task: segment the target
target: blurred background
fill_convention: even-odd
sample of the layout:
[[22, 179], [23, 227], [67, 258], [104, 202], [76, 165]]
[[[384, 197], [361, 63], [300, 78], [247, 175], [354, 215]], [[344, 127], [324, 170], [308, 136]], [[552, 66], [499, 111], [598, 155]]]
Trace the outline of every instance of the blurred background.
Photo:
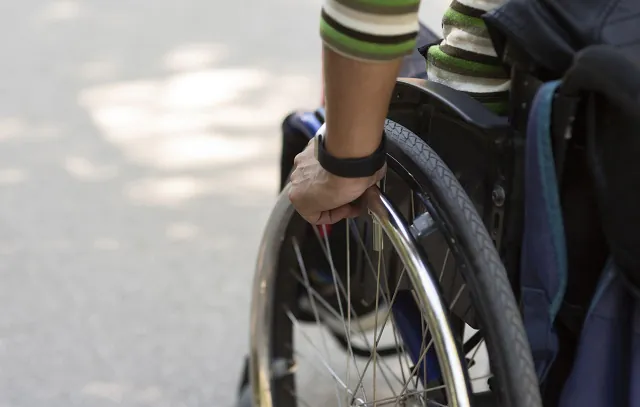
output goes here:
[[[280, 123], [290, 110], [317, 108], [320, 96], [320, 45], [318, 19], [321, 0], [185, 0], [21, 0], [0, 5], [0, 53], [0, 407], [79, 406], [232, 406], [248, 340], [248, 305], [256, 251], [264, 225], [277, 194]], [[422, 20], [437, 32], [445, 1], [430, 0], [422, 6]]]

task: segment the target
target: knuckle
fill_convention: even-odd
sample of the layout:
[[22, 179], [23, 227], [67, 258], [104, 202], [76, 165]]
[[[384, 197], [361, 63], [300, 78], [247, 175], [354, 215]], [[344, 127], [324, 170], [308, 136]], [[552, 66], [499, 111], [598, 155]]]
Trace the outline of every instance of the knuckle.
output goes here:
[[295, 205], [297, 203], [298, 199], [298, 195], [295, 189], [296, 188], [291, 188], [291, 189], [288, 193], [288, 197], [291, 203]]

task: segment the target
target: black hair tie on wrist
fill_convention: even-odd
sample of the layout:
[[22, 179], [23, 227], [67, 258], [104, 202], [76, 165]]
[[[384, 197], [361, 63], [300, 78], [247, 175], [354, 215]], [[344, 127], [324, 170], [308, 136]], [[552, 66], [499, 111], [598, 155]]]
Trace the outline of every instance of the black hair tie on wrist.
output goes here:
[[370, 156], [359, 158], [338, 158], [333, 156], [325, 149], [324, 140], [324, 125], [316, 136], [316, 156], [320, 164], [325, 170], [334, 175], [345, 178], [362, 178], [372, 176], [383, 167], [386, 161], [386, 152], [385, 148], [386, 140], [386, 136], [384, 132], [379, 146]]

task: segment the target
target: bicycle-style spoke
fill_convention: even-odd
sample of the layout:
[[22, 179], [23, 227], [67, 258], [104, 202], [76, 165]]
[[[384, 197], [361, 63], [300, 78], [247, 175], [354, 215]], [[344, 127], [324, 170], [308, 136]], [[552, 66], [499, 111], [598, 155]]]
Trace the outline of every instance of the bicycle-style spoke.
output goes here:
[[[320, 325], [321, 321], [317, 307], [313, 296], [311, 291], [315, 291], [311, 286], [310, 281], [306, 267], [302, 258], [301, 251], [297, 239], [293, 238], [292, 241], [292, 245], [298, 262], [298, 266], [301, 271], [303, 278], [302, 282], [306, 289], [312, 310], [317, 324]], [[323, 332], [322, 337], [324, 347], [327, 354], [329, 353], [325, 335]]]
[[[376, 312], [375, 317], [375, 326], [374, 331], [377, 335], [378, 329], [378, 319], [379, 313], [377, 312], [379, 304], [379, 300], [380, 296], [378, 294], [380, 291], [380, 275], [381, 263], [382, 247], [379, 252], [378, 265], [377, 269], [376, 284], [375, 308]], [[373, 395], [374, 401], [376, 398], [376, 382], [377, 350], [378, 340], [374, 341], [373, 358]], [[387, 312], [387, 318], [385, 318], [385, 324], [387, 319], [391, 312]], [[384, 328], [380, 330], [380, 338], [381, 336]], [[378, 238], [374, 235], [374, 239]]]
[[[321, 323], [315, 301], [313, 297], [310, 292], [310, 287], [311, 287], [308, 275], [301, 253], [297, 240], [294, 237], [292, 240], [292, 244], [295, 252], [299, 267], [303, 275], [305, 287], [306, 287], [309, 298], [310, 303], [317, 323], [320, 325]], [[328, 359], [329, 357], [329, 350], [328, 345], [326, 339], [325, 331], [321, 329], [321, 334], [323, 345]], [[338, 405], [342, 406], [340, 394], [338, 389], [336, 387], [336, 397], [338, 400]]]
[[[377, 334], [377, 328], [376, 331], [377, 336], [374, 337], [374, 351], [371, 357], [370, 357], [365, 365], [363, 373], [358, 384], [360, 386], [364, 377], [364, 374], [367, 370], [373, 358], [377, 353], [375, 350], [377, 349], [377, 346], [382, 337], [382, 333], [385, 325], [392, 314], [390, 310], [389, 312], [387, 312], [382, 325], [382, 328], [379, 334]], [[399, 283], [395, 289], [390, 303], [393, 304], [399, 290]], [[401, 380], [398, 376], [394, 374], [403, 386], [405, 382]], [[375, 364], [374, 367], [375, 370]]]
[[[402, 377], [402, 382], [406, 383], [407, 379], [405, 375], [404, 367], [403, 363], [403, 359], [406, 359], [406, 353], [402, 344], [398, 340], [398, 336], [396, 324], [395, 319], [392, 314], [391, 323], [394, 340], [395, 345], [399, 364]], [[398, 285], [406, 270], [407, 269], [403, 267], [399, 277]], [[390, 292], [389, 284], [387, 279], [385, 279], [387, 292]], [[393, 304], [389, 305], [392, 306]]]
[[455, 305], [461, 296], [462, 293], [466, 287], [466, 283], [463, 283], [459, 289], [451, 304], [449, 308], [451, 311], [455, 306]]
[[472, 364], [474, 360], [476, 355], [482, 346], [482, 345], [484, 342], [484, 338], [482, 338], [476, 346], [469, 360], [469, 363], [468, 368]]
[[[429, 328], [424, 318], [421, 318], [421, 330], [422, 340], [419, 355], [426, 354], [425, 348], [426, 344], [426, 340], [429, 336]], [[413, 290], [411, 292], [414, 303], [418, 306], [421, 315], [425, 315], [426, 311]], [[409, 378], [413, 378], [414, 382], [414, 390], [417, 391], [418, 385], [420, 382], [420, 378], [416, 375], [414, 370]], [[422, 383], [427, 383], [427, 373], [426, 369], [422, 369], [423, 373]], [[415, 365], [416, 368], [420, 365], [421, 361], [418, 361]]]
[[[315, 298], [322, 306], [318, 310], [319, 314], [328, 313], [327, 317], [331, 317], [336, 319], [340, 319], [341, 317], [338, 313], [315, 289], [311, 288], [310, 291]], [[367, 347], [371, 348], [370, 342], [364, 333], [364, 330], [361, 325], [359, 319], [355, 319], [356, 329], [351, 326], [351, 333], [359, 333], [361, 336], [361, 338]], [[290, 270], [290, 273], [299, 283], [304, 284], [303, 279], [292, 270]], [[362, 376], [359, 372], [358, 365], [354, 362], [354, 366], [360, 378]], [[390, 371], [392, 370], [382, 358], [382, 362]], [[403, 381], [399, 383], [404, 384]]]
[[[344, 326], [345, 332], [349, 332], [347, 327], [344, 315], [341, 296], [341, 292], [338, 286], [338, 281], [342, 282], [341, 281], [335, 268], [328, 238], [327, 230], [325, 225], [322, 225], [323, 230], [324, 234], [324, 239], [326, 250], [327, 257], [331, 269], [334, 285], [335, 290], [337, 297], [340, 312]], [[348, 301], [349, 307], [348, 314], [351, 315], [351, 311], [352, 305], [350, 299], [350, 290], [347, 290], [346, 297], [350, 300]], [[352, 356], [353, 356], [353, 352], [350, 341], [348, 341], [348, 345]], [[356, 386], [354, 393], [354, 398], [357, 393], [360, 387]], [[366, 399], [365, 391], [362, 388], [363, 397]], [[374, 377], [374, 390], [375, 388], [375, 375]], [[376, 319], [377, 317], [377, 305], [376, 307]], [[376, 351], [374, 347], [374, 355]], [[374, 399], [375, 397], [375, 389], [374, 391]], [[349, 320], [350, 323], [350, 317]]]
[[[398, 278], [393, 278], [395, 285], [392, 293], [390, 281], [386, 267], [385, 254], [382, 247], [378, 247], [378, 257], [375, 263], [370, 256], [360, 232], [353, 221], [347, 221], [346, 234], [346, 287], [336, 269], [326, 228], [322, 236], [315, 229], [316, 237], [320, 240], [323, 253], [328, 261], [332, 277], [337, 307], [329, 304], [322, 294], [312, 287], [307, 270], [301, 258], [301, 252], [297, 243], [295, 249], [303, 278], [291, 271], [295, 278], [303, 284], [308, 294], [307, 299], [317, 322], [323, 323], [328, 317], [342, 322], [349, 355], [346, 364], [346, 382], [342, 381], [333, 369], [323, 362], [329, 373], [336, 383], [336, 391], [340, 388], [346, 391], [347, 405], [369, 406], [396, 405], [409, 397], [415, 397], [421, 400], [428, 399], [428, 406], [447, 406], [427, 397], [430, 392], [443, 391], [448, 387], [442, 384], [418, 390], [419, 383], [427, 384], [426, 369], [422, 369], [424, 376], [422, 382], [418, 378], [417, 372], [435, 342], [429, 335], [429, 328], [425, 320], [421, 317], [421, 327], [424, 334], [418, 360], [413, 367], [399, 339], [397, 328], [391, 309], [397, 297], [406, 269], [402, 268]], [[371, 346], [352, 303], [351, 239], [354, 235], [357, 246], [363, 253], [364, 265], [376, 280], [376, 292], [374, 308], [374, 338]], [[390, 318], [394, 344], [398, 357], [401, 377], [388, 366], [380, 356], [378, 350], [382, 336]], [[364, 367], [360, 369], [353, 351], [352, 342], [355, 333], [372, 351]], [[391, 397], [378, 398], [377, 379], [378, 367], [393, 394]], [[373, 365], [373, 392], [371, 400], [367, 400], [364, 383], [364, 379], [371, 365]], [[442, 281], [451, 251], [447, 248], [437, 280]], [[390, 372], [403, 387], [398, 394], [384, 372]], [[448, 308], [453, 309], [461, 297], [466, 286], [463, 282]], [[358, 381], [355, 387], [350, 388], [352, 371], [358, 375]], [[425, 314], [424, 305], [414, 297], [421, 313]], [[382, 299], [387, 307], [383, 315], [379, 314]], [[471, 360], [475, 357], [481, 344], [474, 348]], [[314, 347], [315, 353], [319, 355], [318, 347]], [[406, 376], [405, 365], [410, 372]], [[307, 342], [311, 339], [306, 335]], [[310, 407], [306, 402], [304, 407]], [[473, 381], [482, 379], [477, 377]]]
[[[302, 282], [308, 293], [308, 301], [313, 311], [316, 322], [326, 323], [328, 317], [342, 324], [348, 355], [346, 363], [346, 382], [337, 381], [336, 389], [343, 386], [347, 393], [347, 405], [376, 406], [388, 404], [395, 404], [410, 397], [426, 398], [429, 392], [446, 390], [446, 384], [441, 384], [419, 390], [419, 383], [427, 387], [427, 369], [420, 369], [423, 376], [421, 381], [417, 373], [434, 343], [425, 320], [421, 318], [421, 329], [423, 336], [418, 361], [412, 364], [399, 339], [398, 329], [391, 310], [400, 288], [406, 269], [402, 268], [398, 278], [394, 277], [395, 286], [392, 293], [385, 252], [382, 241], [372, 241], [373, 249], [378, 255], [374, 262], [355, 220], [346, 220], [346, 274], [343, 278], [337, 271], [326, 227], [313, 228], [314, 232], [331, 271], [333, 291], [337, 297], [333, 306], [329, 304], [323, 295], [311, 286], [308, 274], [300, 257], [300, 248], [296, 247], [296, 256], [299, 257], [300, 269], [303, 275]], [[356, 243], [355, 248], [360, 250], [358, 263], [369, 270], [371, 278], [375, 278], [375, 292], [373, 318], [373, 344], [370, 343], [352, 302], [352, 238]], [[384, 332], [389, 322], [389, 318], [401, 377], [381, 358], [378, 349]], [[363, 340], [371, 352], [363, 368], [359, 368], [352, 344], [354, 333]], [[378, 389], [378, 373], [381, 373], [393, 395], [392, 397], [378, 398], [381, 394]], [[367, 400], [364, 383], [365, 377], [371, 365], [373, 377], [371, 400]], [[447, 247], [438, 275], [438, 280], [441, 284], [450, 259], [451, 249]], [[461, 297], [466, 286], [464, 282], [457, 291], [448, 309], [453, 309]], [[399, 394], [385, 373], [389, 371], [402, 386]], [[358, 375], [356, 387], [350, 388], [352, 371]], [[415, 204], [412, 193], [410, 206], [411, 216], [415, 218]], [[413, 297], [423, 316], [426, 311], [423, 304]], [[383, 316], [379, 311], [383, 300], [386, 308]], [[429, 399], [429, 405], [440, 406], [444, 405]], [[337, 375], [334, 370], [328, 368], [332, 377], [337, 380]], [[373, 238], [382, 240], [381, 234], [376, 234], [374, 229]], [[411, 370], [407, 376], [404, 367]], [[450, 285], [456, 284], [453, 276]], [[474, 349], [473, 359], [479, 346]], [[391, 257], [389, 264], [395, 264]], [[301, 276], [295, 276], [299, 281]]]
[[[338, 375], [333, 369], [322, 357], [321, 353], [313, 341], [305, 331], [300, 328], [299, 322], [291, 312], [291, 311], [287, 309], [286, 314], [294, 326], [298, 329], [301, 334], [307, 341], [311, 346], [319, 358], [321, 363], [323, 364], [332, 377], [342, 388], [348, 392], [350, 391], [347, 385], [342, 381]], [[341, 406], [340, 398], [338, 398], [339, 404]]]
[[[445, 389], [447, 386], [442, 385], [431, 388], [422, 390], [408, 392], [404, 394], [399, 397], [388, 397], [371, 401], [367, 403], [362, 404], [362, 406], [372, 407], [393, 404], [395, 405], [400, 403], [409, 398], [417, 396], [423, 396], [430, 392]], [[447, 407], [447, 406], [431, 400], [426, 399], [428, 400], [430, 405], [442, 406]]]
[[[314, 407], [302, 399], [298, 398], [298, 400], [303, 406], [304, 407]], [[290, 395], [295, 397], [296, 395], [296, 394], [291, 388], [287, 387], [286, 389], [287, 391]]]
[[[350, 255], [350, 226], [349, 222], [345, 222], [346, 230], [346, 266], [347, 288], [347, 304], [349, 304], [349, 309], [351, 306], [351, 278]], [[350, 309], [347, 313], [347, 325], [348, 329], [345, 329], [346, 340], [352, 357], [347, 358], [347, 384], [351, 383], [350, 382], [350, 363], [353, 358], [355, 365], [355, 358], [353, 355], [353, 351], [351, 343], [351, 314]], [[366, 396], [363, 389], [363, 396], [366, 402]]]
[[439, 274], [439, 280], [438, 278], [439, 283], [442, 283], [442, 280], [448, 259], [451, 251], [450, 248], [447, 248], [444, 261]]
[[[432, 344], [433, 344], [433, 339], [431, 339], [426, 347], [422, 350], [418, 359], [415, 364], [415, 365], [412, 370], [410, 376], [411, 377], [415, 376], [416, 373], [423, 361]], [[406, 382], [401, 392], [402, 395], [406, 390], [407, 389], [410, 382]]]
[[[319, 292], [311, 287], [309, 291], [313, 297], [317, 300], [320, 305], [323, 305], [318, 310], [319, 315], [322, 316], [323, 323], [328, 324], [327, 318], [331, 317], [337, 320], [341, 318], [337, 311], [325, 300]], [[303, 279], [292, 270], [290, 270], [290, 273], [299, 283], [304, 284]], [[350, 328], [351, 333], [357, 333], [361, 334], [364, 341], [366, 338], [363, 331], [359, 329]]]
[[[473, 205], [455, 179], [459, 175], [475, 189], [475, 180], [464, 173], [453, 175], [419, 137], [389, 122], [389, 139], [398, 145], [388, 151], [389, 174], [363, 195], [361, 202], [367, 212], [356, 219], [348, 219], [331, 226], [308, 225], [287, 200], [287, 194], [281, 194], [262, 240], [252, 300], [251, 337], [251, 386], [271, 406], [318, 407], [329, 405], [341, 407], [416, 406], [469, 406], [483, 400], [494, 401], [491, 386], [522, 391], [513, 382], [520, 372], [531, 374], [530, 370], [509, 364], [503, 369], [493, 369], [496, 378], [484, 383], [492, 367], [488, 362], [509, 360], [511, 332], [495, 321], [488, 310], [511, 309], [513, 300], [496, 294], [495, 286], [478, 287], [474, 276], [494, 277], [503, 284], [504, 273], [495, 274], [486, 261], [499, 261], [484, 233], [469, 234], [467, 229], [481, 224]], [[419, 144], [429, 156], [424, 158], [413, 146]], [[489, 352], [483, 340], [484, 335], [492, 345]], [[305, 399], [296, 402], [293, 392]], [[294, 248], [287, 244], [295, 235]], [[476, 333], [470, 326], [484, 328]], [[288, 372], [279, 368], [291, 366]], [[333, 401], [334, 389], [338, 402]]]
[[[332, 269], [332, 274], [334, 277], [334, 283], [337, 284], [337, 289], [345, 298], [347, 295], [344, 285], [338, 275], [333, 265], [333, 261], [331, 260], [330, 247], [328, 243], [327, 234], [325, 233], [324, 243], [322, 246], [323, 251]], [[388, 365], [384, 359], [380, 359], [382, 363], [396, 379], [400, 384], [404, 383], [397, 375]], [[381, 373], [385, 381], [393, 393], [393, 387], [388, 377], [383, 369], [381, 369]], [[371, 344], [366, 336], [362, 336], [366, 347], [371, 348]], [[362, 383], [365, 371], [360, 376], [359, 384], [356, 387], [355, 394]], [[360, 331], [364, 332], [361, 325], [359, 318], [356, 318], [356, 323]], [[349, 304], [350, 312], [357, 316], [357, 314], [352, 304]], [[323, 239], [314, 227], [314, 231], [321, 244]], [[374, 349], [371, 354], [377, 354], [377, 346], [374, 346]], [[388, 309], [385, 319], [385, 324], [390, 312]], [[365, 256], [368, 257], [365, 248]], [[368, 364], [364, 366], [366, 371]], [[355, 235], [359, 237], [359, 233]], [[373, 312], [378, 312], [378, 309]]]

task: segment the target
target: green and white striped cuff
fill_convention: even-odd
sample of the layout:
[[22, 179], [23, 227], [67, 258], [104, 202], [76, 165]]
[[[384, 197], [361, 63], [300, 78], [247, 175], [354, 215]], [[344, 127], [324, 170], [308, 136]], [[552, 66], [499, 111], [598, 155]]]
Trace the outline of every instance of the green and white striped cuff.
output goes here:
[[325, 0], [322, 15], [320, 31], [325, 44], [343, 55], [357, 59], [380, 61], [391, 60], [405, 55], [412, 52], [416, 45], [416, 39], [419, 27], [417, 14], [420, 0]]

